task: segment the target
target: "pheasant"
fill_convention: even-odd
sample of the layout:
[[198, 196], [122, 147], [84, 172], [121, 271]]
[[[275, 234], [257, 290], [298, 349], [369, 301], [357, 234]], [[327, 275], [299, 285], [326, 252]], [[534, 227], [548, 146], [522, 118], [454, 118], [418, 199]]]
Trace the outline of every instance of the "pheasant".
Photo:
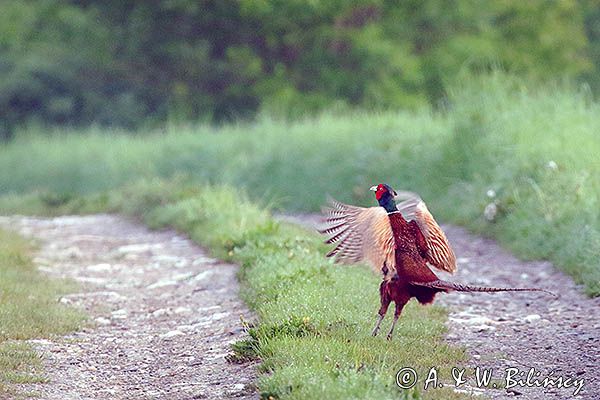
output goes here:
[[[421, 305], [431, 303], [438, 292], [460, 291], [465, 292], [540, 291], [551, 293], [543, 289], [535, 288], [509, 288], [483, 287], [460, 284], [439, 279], [429, 266], [451, 273], [456, 271], [456, 257], [444, 233], [431, 214], [422, 199], [415, 193], [403, 192], [399, 194], [386, 184], [381, 184], [371, 187], [380, 206], [366, 208], [349, 205], [330, 199], [330, 207], [324, 209], [325, 225], [319, 232], [328, 236], [326, 243], [336, 245], [327, 255], [342, 263], [354, 263], [364, 260], [370, 263], [376, 273], [382, 273], [383, 279], [379, 288], [381, 305], [372, 335], [376, 337], [391, 302], [395, 303], [394, 319], [386, 339], [391, 340], [395, 326], [406, 303], [414, 296]], [[396, 198], [401, 200], [397, 206]]]

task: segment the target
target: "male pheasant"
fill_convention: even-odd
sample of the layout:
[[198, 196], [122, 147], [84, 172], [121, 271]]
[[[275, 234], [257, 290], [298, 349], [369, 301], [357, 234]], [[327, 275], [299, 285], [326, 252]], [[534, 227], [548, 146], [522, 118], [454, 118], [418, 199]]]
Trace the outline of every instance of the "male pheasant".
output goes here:
[[[331, 207], [324, 209], [325, 217], [325, 227], [319, 232], [328, 236], [326, 243], [334, 243], [336, 247], [326, 255], [336, 257], [336, 262], [353, 263], [366, 259], [377, 273], [382, 273], [383, 280], [380, 286], [381, 306], [379, 310], [377, 322], [372, 334], [376, 336], [391, 301], [395, 301], [395, 310], [394, 319], [387, 337], [391, 340], [395, 325], [405, 304], [414, 296], [421, 304], [431, 303], [438, 292], [460, 291], [465, 292], [536, 291], [547, 291], [536, 288], [504, 288], [471, 286], [440, 280], [428, 265], [453, 274], [456, 270], [456, 257], [445, 235], [419, 196], [410, 192], [396, 193], [387, 183], [371, 187], [380, 206], [365, 208], [344, 204], [331, 199]], [[397, 206], [395, 198], [402, 200]]]

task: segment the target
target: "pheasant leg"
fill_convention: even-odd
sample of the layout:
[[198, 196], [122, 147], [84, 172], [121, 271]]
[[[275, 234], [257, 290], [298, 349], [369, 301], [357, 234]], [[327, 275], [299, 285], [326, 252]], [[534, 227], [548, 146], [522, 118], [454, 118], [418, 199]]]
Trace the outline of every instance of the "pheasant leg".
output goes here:
[[387, 340], [391, 340], [392, 338], [394, 329], [397, 322], [404, 306], [407, 302], [402, 302], [396, 301], [394, 317], [390, 330], [387, 336]]
[[391, 301], [390, 296], [385, 292], [386, 281], [383, 281], [380, 286], [380, 294], [381, 306], [378, 313], [378, 318], [375, 327], [372, 332], [372, 336], [377, 336], [380, 328], [381, 323], [385, 316], [387, 312], [389, 305]]
[[372, 332], [372, 336], [377, 336], [378, 332], [379, 332], [381, 323], [384, 318], [384, 315], [379, 314], [378, 317], [375, 328], [374, 328]]

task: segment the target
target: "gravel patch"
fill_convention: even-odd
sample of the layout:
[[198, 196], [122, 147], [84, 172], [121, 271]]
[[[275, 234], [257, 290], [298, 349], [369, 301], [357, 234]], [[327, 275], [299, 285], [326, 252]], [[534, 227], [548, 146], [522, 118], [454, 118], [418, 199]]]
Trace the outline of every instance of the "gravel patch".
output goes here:
[[151, 231], [141, 225], [118, 216], [94, 215], [90, 216], [70, 216], [47, 219], [20, 217], [0, 218], [0, 224], [38, 242], [40, 246], [34, 260], [40, 270], [51, 276], [73, 279], [79, 283], [80, 291], [66, 295], [59, 301], [85, 309], [92, 323], [83, 330], [61, 338], [31, 341], [43, 360], [50, 383], [23, 386], [23, 392], [36, 393], [43, 399], [219, 399], [223, 398], [258, 399], [254, 383], [256, 376], [256, 363], [232, 364], [224, 359], [230, 351], [230, 344], [244, 337], [240, 316], [252, 320], [252, 315], [238, 297], [239, 285], [236, 277], [237, 267], [211, 258], [200, 248], [174, 231]]

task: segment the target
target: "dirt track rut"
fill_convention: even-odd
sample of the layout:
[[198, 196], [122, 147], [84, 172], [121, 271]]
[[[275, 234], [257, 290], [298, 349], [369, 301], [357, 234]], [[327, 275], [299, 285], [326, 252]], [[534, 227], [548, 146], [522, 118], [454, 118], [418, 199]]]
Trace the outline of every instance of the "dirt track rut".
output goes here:
[[1, 218], [0, 224], [36, 240], [40, 246], [34, 261], [41, 270], [51, 276], [69, 278], [79, 282], [81, 291], [63, 297], [61, 301], [84, 309], [91, 317], [91, 326], [63, 338], [32, 341], [43, 357], [50, 383], [25, 386], [22, 391], [37, 393], [41, 399], [166, 399], [173, 400], [186, 399], [257, 398], [253, 384], [256, 366], [251, 364], [230, 364], [225, 359], [230, 343], [244, 336], [239, 316], [252, 317], [238, 297], [237, 267], [208, 257], [204, 251], [174, 231], [153, 231], [118, 216], [95, 215], [44, 219], [19, 217]]

